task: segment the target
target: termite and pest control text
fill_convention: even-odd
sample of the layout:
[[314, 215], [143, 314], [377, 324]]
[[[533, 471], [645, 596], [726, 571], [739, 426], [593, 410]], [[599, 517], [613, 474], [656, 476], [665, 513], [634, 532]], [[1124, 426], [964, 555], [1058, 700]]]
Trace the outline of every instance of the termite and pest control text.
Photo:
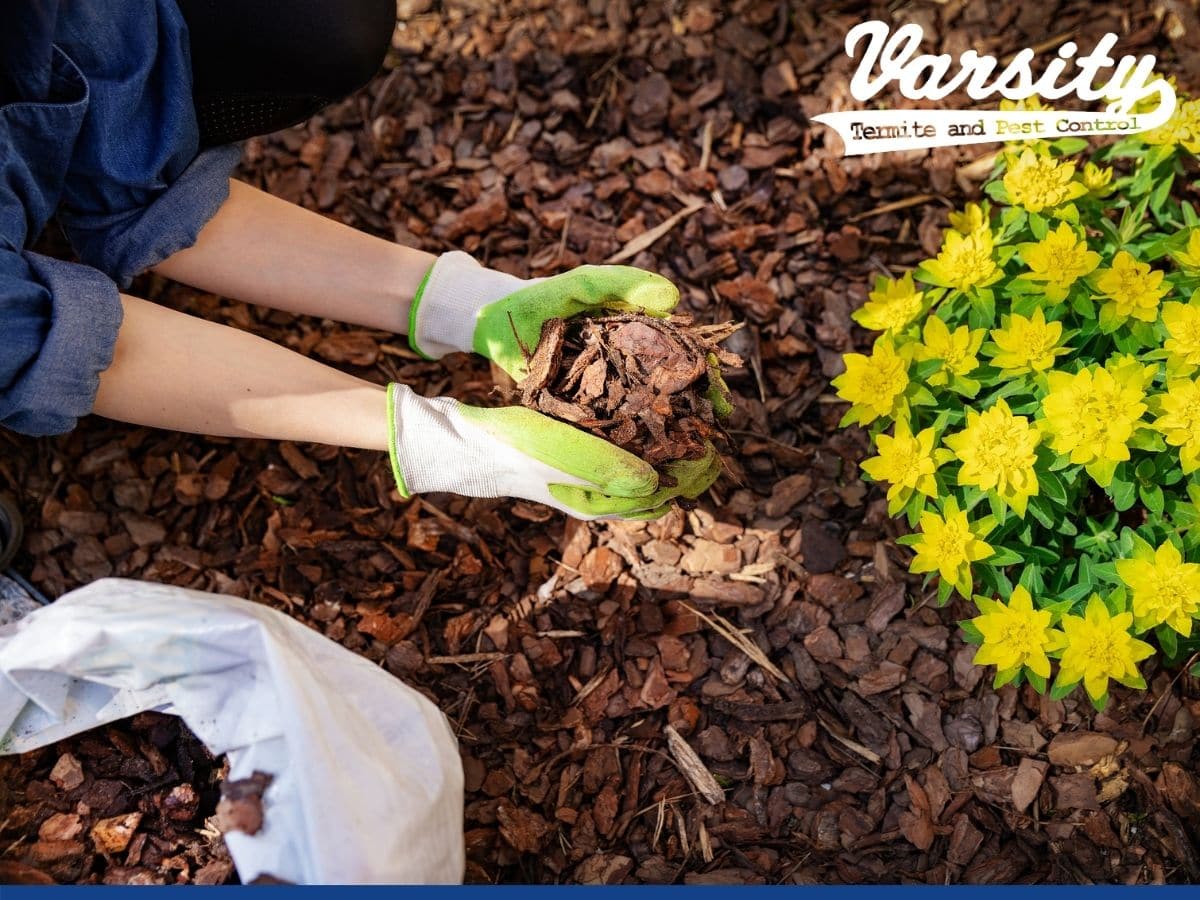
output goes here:
[[917, 138], [927, 138], [936, 136], [937, 131], [934, 125], [914, 121], [897, 125], [867, 125], [862, 122], [851, 122], [852, 136], [857, 139], [887, 139], [916, 137]]

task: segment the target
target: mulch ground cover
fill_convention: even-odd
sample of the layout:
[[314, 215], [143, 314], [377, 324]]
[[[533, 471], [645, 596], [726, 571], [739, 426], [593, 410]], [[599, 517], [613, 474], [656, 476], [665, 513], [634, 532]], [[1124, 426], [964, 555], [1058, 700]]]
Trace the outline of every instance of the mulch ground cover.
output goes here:
[[[49, 595], [113, 574], [229, 593], [277, 607], [427, 692], [449, 716], [461, 741], [469, 881], [723, 883], [1180, 882], [1200, 880], [1200, 788], [1196, 775], [1200, 683], [1148, 662], [1146, 693], [1118, 692], [1101, 715], [1078, 693], [1056, 703], [1012, 686], [995, 691], [956, 627], [965, 605], [938, 608], [932, 592], [910, 578], [880, 491], [858, 479], [866, 435], [835, 427], [845, 408], [829, 391], [842, 353], [870, 341], [849, 319], [877, 274], [897, 272], [936, 251], [948, 209], [976, 196], [992, 146], [843, 160], [807, 116], [850, 104], [844, 33], [864, 18], [892, 19], [894, 4], [817, 4], [445, 3], [405, 0], [388, 68], [365, 90], [300, 127], [247, 144], [242, 178], [356, 227], [435, 251], [457, 247], [522, 276], [617, 258], [669, 276], [682, 287], [682, 311], [700, 323], [747, 322], [723, 345], [745, 361], [728, 376], [737, 397], [724, 476], [698, 504], [652, 523], [580, 524], [528, 503], [431, 495], [400, 501], [382, 455], [327, 447], [196, 438], [89, 420], [65, 438], [35, 441], [1, 434], [0, 478], [20, 495], [31, 524], [20, 566]], [[1085, 47], [1110, 29], [1123, 37], [1118, 52], [1153, 52], [1184, 85], [1197, 83], [1200, 42], [1195, 6], [1184, 2], [966, 2], [905, 4], [899, 16], [924, 23], [929, 46], [1006, 55], [1072, 37]], [[404, 380], [426, 393], [494, 403], [491, 373], [470, 357], [421, 362], [400, 337], [267, 311], [148, 278], [139, 291], [173, 307], [249, 330], [377, 381]], [[114, 880], [139, 867], [164, 880], [197, 879], [213, 865], [167, 815], [145, 814], [131, 841], [148, 834], [139, 862], [98, 852], [70, 872], [41, 862], [48, 820], [65, 813], [52, 785], [57, 748], [8, 765], [0, 798], [0, 859], [66, 879]], [[90, 739], [97, 768], [145, 756], [116, 730]]]

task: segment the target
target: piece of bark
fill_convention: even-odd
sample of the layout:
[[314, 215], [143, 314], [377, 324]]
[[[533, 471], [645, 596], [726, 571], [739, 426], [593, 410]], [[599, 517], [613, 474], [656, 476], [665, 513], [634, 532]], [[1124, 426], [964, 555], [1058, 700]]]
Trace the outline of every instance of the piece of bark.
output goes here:
[[668, 725], [664, 728], [668, 749], [678, 765], [680, 770], [696, 790], [709, 804], [715, 805], [724, 801], [724, 791], [693, 749], [672, 725]]
[[1094, 732], [1078, 731], [1060, 733], [1051, 740], [1047, 752], [1051, 763], [1058, 766], [1092, 766], [1104, 757], [1110, 755], [1116, 750], [1118, 743], [1115, 739], [1107, 735]]
[[660, 319], [632, 312], [569, 320], [553, 319], [545, 321], [537, 348], [526, 348], [528, 375], [518, 384], [519, 403], [592, 432], [660, 468], [662, 487], [674, 486], [660, 467], [672, 461], [703, 458], [710, 442], [727, 443], [711, 399], [711, 367], [740, 365], [739, 358], [720, 347], [720, 341], [734, 332], [734, 326], [697, 326], [683, 316]]

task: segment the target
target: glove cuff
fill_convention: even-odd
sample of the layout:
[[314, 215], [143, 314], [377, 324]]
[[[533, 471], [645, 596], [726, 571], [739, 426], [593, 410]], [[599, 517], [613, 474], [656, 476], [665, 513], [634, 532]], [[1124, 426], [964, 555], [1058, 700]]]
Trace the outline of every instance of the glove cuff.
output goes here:
[[423, 398], [406, 385], [394, 383], [388, 386], [389, 452], [393, 473], [399, 493], [406, 498], [419, 493], [442, 491], [478, 497], [494, 497], [503, 494], [497, 487], [494, 466], [489, 463], [489, 454], [477, 431], [465, 422], [457, 411], [460, 404], [452, 398]]
[[472, 352], [477, 315], [480, 309], [511, 294], [525, 285], [526, 281], [517, 277], [483, 267], [469, 255], [461, 251], [452, 251], [439, 256], [425, 277], [412, 303], [409, 326], [409, 343], [413, 350], [427, 359], [436, 359], [455, 351]]

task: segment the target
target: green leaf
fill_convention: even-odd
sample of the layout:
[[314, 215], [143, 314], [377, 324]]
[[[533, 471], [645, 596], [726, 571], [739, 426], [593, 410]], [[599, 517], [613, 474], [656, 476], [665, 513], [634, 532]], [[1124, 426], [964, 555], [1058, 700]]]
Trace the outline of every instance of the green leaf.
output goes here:
[[1120, 511], [1129, 510], [1133, 505], [1136, 498], [1136, 491], [1133, 483], [1114, 476], [1107, 492], [1112, 501], [1114, 508]]
[[994, 295], [991, 291], [979, 290], [977, 298], [971, 304], [968, 316], [968, 322], [971, 329], [984, 329], [991, 328], [995, 322], [995, 300]]
[[1061, 597], [1062, 601], [1068, 604], [1068, 609], [1076, 603], [1087, 598], [1090, 594], [1094, 592], [1091, 584], [1080, 584], [1069, 588], [1061, 592]]
[[940, 359], [931, 359], [917, 362], [913, 367], [910, 374], [911, 380], [925, 381], [928, 377], [941, 369], [944, 365], [944, 361]]
[[926, 284], [933, 285], [940, 287], [949, 287], [951, 286], [934, 275], [922, 264], [917, 266], [914, 272], [914, 278]]
[[1149, 206], [1157, 215], [1161, 211], [1163, 206], [1169, 198], [1174, 181], [1174, 173], [1172, 172], [1162, 179], [1155, 187], [1149, 199]]
[[992, 686], [993, 690], [997, 690], [1008, 684], [1016, 681], [1021, 673], [1021, 666], [1019, 666], [1003, 671], [997, 670]]
[[1148, 428], [1140, 428], [1134, 433], [1128, 445], [1133, 449], [1144, 450], [1159, 453], [1164, 452], [1167, 446], [1161, 434]]
[[1050, 690], [1050, 699], [1054, 701], [1062, 700], [1072, 693], [1078, 683], [1077, 681], [1069, 684], [1063, 684], [1060, 675], [1053, 684]]
[[915, 528], [926, 506], [926, 496], [915, 490], [904, 507], [903, 514], [908, 522], [910, 528]]
[[1095, 563], [1092, 557], [1087, 554], [1083, 554], [1078, 558], [1079, 572], [1079, 581], [1082, 586], [1090, 589], [1096, 580], [1095, 569]]
[[998, 567], [1003, 567], [1011, 565], [1020, 564], [1024, 562], [1024, 558], [1021, 554], [1010, 548], [1006, 547], [997, 547], [993, 545], [993, 555], [987, 558], [986, 562], [989, 566]]
[[984, 500], [987, 495], [979, 489], [972, 486], [964, 487], [961, 493], [961, 498], [960, 509], [970, 512]]
[[1088, 149], [1089, 144], [1086, 139], [1075, 137], [1064, 137], [1056, 140], [1050, 145], [1054, 152], [1061, 156], [1068, 156], [1083, 152]]
[[954, 585], [950, 582], [943, 579], [939, 579], [937, 594], [937, 602], [939, 606], [944, 606], [949, 599], [954, 589]]
[[924, 406], [936, 406], [938, 402], [935, 396], [926, 387], [915, 382], [911, 382], [909, 388], [909, 397], [910, 401], [913, 405]]
[[1165, 625], [1160, 625], [1155, 631], [1155, 635], [1161, 648], [1167, 657], [1169, 661], [1174, 660], [1178, 653], [1178, 641], [1176, 631]]
[[1114, 225], [1106, 218], [1101, 217], [1096, 220], [1093, 224], [1104, 234], [1108, 241], [1118, 246], [1122, 244], [1121, 236]]
[[975, 645], [981, 645], [983, 642], [983, 635], [974, 624], [972, 619], [958, 621], [958, 626], [963, 632], [968, 643]]
[[1047, 471], [1039, 474], [1038, 480], [1041, 492], [1044, 496], [1056, 503], [1061, 505], [1067, 503], [1067, 496], [1065, 488], [1061, 480], [1051, 472]]
[[1056, 518], [1044, 499], [1040, 497], [1035, 497], [1030, 500], [1028, 505], [1027, 512], [1035, 518], [1037, 522], [1046, 528], [1053, 530], [1056, 526]]
[[1022, 573], [1018, 583], [1026, 589], [1032, 596], [1038, 596], [1044, 592], [1044, 585], [1041, 567], [1034, 565], [1026, 567]]
[[1138, 491], [1143, 503], [1150, 512], [1157, 516], [1161, 516], [1164, 512], [1165, 502], [1162, 489], [1157, 485], [1142, 485]]
[[1044, 240], [1050, 229], [1049, 225], [1045, 218], [1039, 214], [1035, 213], [1029, 213], [1029, 226], [1036, 240], [1040, 241]]

